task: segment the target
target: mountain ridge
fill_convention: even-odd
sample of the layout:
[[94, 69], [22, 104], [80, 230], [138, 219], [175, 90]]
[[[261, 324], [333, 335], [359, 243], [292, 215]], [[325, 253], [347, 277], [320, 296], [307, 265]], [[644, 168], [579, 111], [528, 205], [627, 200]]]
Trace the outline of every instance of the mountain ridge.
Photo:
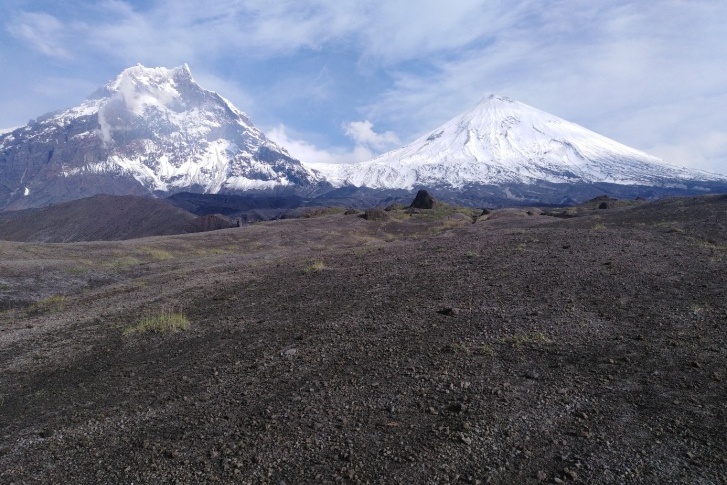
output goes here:
[[126, 69], [75, 107], [43, 115], [23, 127], [0, 133], [0, 211], [46, 206], [99, 194], [165, 197], [181, 192], [208, 194], [242, 194], [253, 197], [300, 197], [322, 203], [332, 200], [349, 205], [373, 204], [401, 196], [408, 197], [419, 188], [431, 188], [450, 202], [474, 205], [571, 204], [603, 193], [619, 197], [685, 195], [727, 190], [727, 177], [669, 165], [660, 159], [621, 144], [578, 125], [506, 97], [493, 95], [409, 144], [368, 161], [349, 165], [330, 165], [300, 162], [253, 125], [251, 118], [218, 93], [204, 89], [194, 79], [188, 66], [148, 68], [139, 64]]

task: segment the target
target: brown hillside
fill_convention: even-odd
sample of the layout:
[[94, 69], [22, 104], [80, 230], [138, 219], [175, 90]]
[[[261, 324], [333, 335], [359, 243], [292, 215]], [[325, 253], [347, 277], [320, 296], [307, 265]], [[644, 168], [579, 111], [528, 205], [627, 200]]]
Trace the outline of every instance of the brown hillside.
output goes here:
[[165, 200], [134, 196], [97, 195], [87, 198], [42, 208], [0, 213], [0, 240], [32, 242], [74, 242], [103, 240], [112, 241], [154, 236], [181, 234], [224, 228], [234, 226], [228, 220], [213, 216], [199, 218], [185, 210], [174, 206]]

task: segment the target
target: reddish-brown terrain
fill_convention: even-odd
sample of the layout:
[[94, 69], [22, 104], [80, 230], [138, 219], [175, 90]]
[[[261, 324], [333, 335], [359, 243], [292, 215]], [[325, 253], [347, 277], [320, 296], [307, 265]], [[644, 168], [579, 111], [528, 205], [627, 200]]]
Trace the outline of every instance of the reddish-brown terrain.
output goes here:
[[[505, 209], [481, 215], [442, 206], [409, 214], [401, 208], [367, 220], [356, 214], [331, 213], [311, 218], [260, 223], [222, 231], [111, 242], [60, 244], [0, 243], [0, 483], [138, 484], [143, 483], [463, 483], [714, 484], [727, 482], [727, 195], [599, 207], [600, 201], [569, 210]], [[158, 333], [126, 333], [144, 317], [168, 313], [183, 314], [190, 323], [186, 330]]]

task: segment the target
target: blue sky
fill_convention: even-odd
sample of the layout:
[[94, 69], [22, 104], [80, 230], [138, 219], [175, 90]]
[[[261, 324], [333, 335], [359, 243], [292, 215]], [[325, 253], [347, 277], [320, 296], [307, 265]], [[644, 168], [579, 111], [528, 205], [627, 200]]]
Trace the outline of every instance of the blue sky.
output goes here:
[[724, 33], [727, 5], [723, 0], [584, 1], [580, 0], [421, 0], [415, 3], [403, 0], [219, 0], [213, 3], [188, 0], [121, 1], [43, 0], [3, 0], [0, 10], [0, 128], [16, 127], [46, 112], [75, 105], [126, 67], [136, 64], [171, 67], [187, 62], [200, 85], [219, 92], [252, 117], [254, 124], [305, 161], [339, 163], [359, 161], [408, 142], [473, 106], [490, 93], [505, 95], [577, 123], [616, 140], [681, 165], [727, 174], [727, 37]]

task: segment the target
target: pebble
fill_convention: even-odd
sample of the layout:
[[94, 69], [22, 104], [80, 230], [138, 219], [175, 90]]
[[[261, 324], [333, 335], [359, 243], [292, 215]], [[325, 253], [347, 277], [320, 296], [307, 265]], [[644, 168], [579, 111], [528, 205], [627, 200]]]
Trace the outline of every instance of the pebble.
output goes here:
[[292, 358], [294, 356], [298, 353], [298, 349], [296, 348], [290, 348], [283, 351], [281, 355], [288, 358]]

